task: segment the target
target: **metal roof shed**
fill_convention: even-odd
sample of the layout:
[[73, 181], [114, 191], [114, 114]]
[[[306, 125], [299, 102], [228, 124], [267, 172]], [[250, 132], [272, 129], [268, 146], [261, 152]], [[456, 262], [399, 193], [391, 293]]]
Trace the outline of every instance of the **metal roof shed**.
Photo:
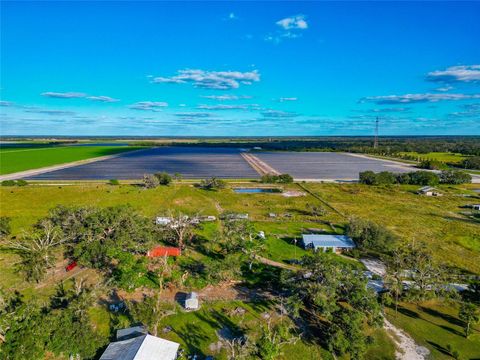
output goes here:
[[143, 335], [126, 340], [110, 343], [105, 351], [100, 358], [100, 360], [176, 360], [179, 344], [174, 342], [163, 339], [150, 335]]
[[303, 240], [303, 244], [305, 248], [312, 248], [316, 250], [321, 249], [324, 251], [331, 248], [334, 252], [338, 249], [348, 249], [355, 248], [355, 244], [351, 238], [347, 236], [343, 235], [327, 235], [307, 234], [302, 235]]
[[185, 300], [185, 308], [189, 310], [197, 310], [199, 307], [199, 302], [197, 293], [193, 292], [192, 292], [188, 294]]

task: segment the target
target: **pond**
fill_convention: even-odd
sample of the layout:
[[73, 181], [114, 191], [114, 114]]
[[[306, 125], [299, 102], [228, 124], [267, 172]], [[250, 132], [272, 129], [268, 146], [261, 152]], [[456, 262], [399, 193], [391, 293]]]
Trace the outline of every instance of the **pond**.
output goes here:
[[281, 191], [280, 189], [276, 188], [235, 188], [232, 190], [236, 193], [280, 193]]

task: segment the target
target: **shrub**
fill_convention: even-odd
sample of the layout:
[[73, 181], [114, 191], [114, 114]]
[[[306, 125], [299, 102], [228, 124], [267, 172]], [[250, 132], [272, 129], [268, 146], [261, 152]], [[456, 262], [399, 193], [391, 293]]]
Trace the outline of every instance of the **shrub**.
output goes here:
[[156, 173], [155, 176], [158, 180], [160, 185], [168, 185], [172, 182], [172, 178], [168, 173], [164, 172], [160, 173]]
[[14, 180], [5, 180], [1, 182], [1, 185], [4, 186], [14, 186], [16, 185]]
[[151, 174], [145, 174], [143, 178], [143, 182], [145, 187], [148, 189], [154, 188], [158, 186], [159, 185], [159, 181], [157, 177]]
[[444, 171], [442, 171], [439, 176], [440, 180], [440, 183], [445, 184], [460, 184], [471, 183], [472, 179], [471, 175], [462, 171], [448, 170]]
[[393, 173], [385, 171], [376, 174], [376, 184], [379, 185], [388, 185], [395, 184], [396, 182], [396, 178]]
[[397, 237], [387, 229], [373, 222], [353, 217], [349, 222], [346, 229], [346, 234], [352, 238], [360, 249], [375, 250], [383, 252], [388, 251], [392, 248]]
[[421, 161], [418, 166], [419, 168], [433, 170], [438, 170], [446, 168], [446, 165], [440, 161], [436, 160], [428, 159]]
[[480, 156], [473, 156], [463, 160], [462, 165], [464, 168], [469, 169], [475, 169], [480, 170]]
[[265, 183], [292, 183], [293, 181], [293, 177], [289, 174], [282, 174], [278, 175], [270, 174], [266, 174], [261, 177], [261, 178], [260, 182]]
[[20, 179], [16, 181], [16, 185], [19, 186], [24, 186], [28, 185], [28, 182], [26, 180]]
[[439, 183], [439, 179], [438, 175], [432, 172], [424, 171], [415, 171], [417, 172], [413, 172], [409, 173], [410, 177], [410, 184], [426, 186], [427, 185], [433, 186], [438, 184]]
[[410, 184], [411, 180], [409, 173], [398, 173], [400, 174], [396, 174], [396, 182], [399, 184]]
[[110, 185], [120, 185], [119, 181], [116, 179], [110, 179], [109, 182]]
[[226, 186], [226, 182], [223, 180], [213, 177], [212, 178], [206, 179], [201, 180], [200, 185], [199, 183], [200, 188], [207, 190], [215, 190], [224, 189]]
[[359, 173], [359, 181], [361, 184], [372, 185], [376, 185], [376, 174], [372, 171], [365, 171]]
[[11, 219], [10, 217], [2, 216], [0, 218], [0, 239], [4, 237], [6, 237], [10, 235], [11, 231]]

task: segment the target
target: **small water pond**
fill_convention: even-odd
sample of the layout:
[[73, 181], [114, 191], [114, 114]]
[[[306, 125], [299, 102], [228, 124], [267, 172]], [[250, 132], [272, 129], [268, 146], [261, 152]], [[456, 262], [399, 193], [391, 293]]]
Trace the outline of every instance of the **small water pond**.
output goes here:
[[282, 192], [281, 189], [275, 188], [235, 188], [232, 190], [236, 193], [247, 193], [245, 194], [252, 193], [280, 193]]

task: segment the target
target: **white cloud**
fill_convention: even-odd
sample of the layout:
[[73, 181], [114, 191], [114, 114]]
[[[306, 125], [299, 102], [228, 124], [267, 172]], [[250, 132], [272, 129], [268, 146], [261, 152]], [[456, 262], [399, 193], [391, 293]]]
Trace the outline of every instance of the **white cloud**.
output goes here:
[[14, 105], [13, 102], [7, 101], [0, 101], [0, 106], [7, 107], [13, 106]]
[[171, 83], [175, 84], [188, 83], [192, 83], [195, 87], [220, 90], [227, 90], [239, 88], [241, 84], [246, 85], [250, 85], [254, 82], [260, 81], [260, 73], [256, 70], [247, 72], [231, 71], [208, 71], [196, 69], [186, 69], [184, 70], [179, 70], [177, 75], [170, 77], [157, 77], [153, 78], [152, 82], [157, 83]]
[[297, 16], [293, 16], [282, 19], [276, 22], [276, 24], [285, 30], [298, 29], [303, 30], [308, 28], [308, 24], [306, 20], [304, 15], [295, 15]]
[[117, 102], [121, 100], [117, 99], [107, 96], [90, 96], [86, 97], [86, 98], [93, 101], [108, 102]]
[[168, 103], [164, 102], [143, 101], [142, 102], [138, 102], [129, 106], [132, 109], [136, 110], [151, 111], [156, 112], [160, 111], [160, 109], [168, 106]]
[[435, 94], [427, 93], [425, 94], [415, 94], [397, 95], [379, 96], [365, 97], [360, 100], [360, 102], [373, 102], [380, 105], [385, 104], [395, 104], [418, 103], [436, 102], [443, 101], [453, 101], [475, 99], [480, 99], [480, 94]]
[[290, 112], [275, 110], [267, 110], [261, 113], [266, 118], [289, 118], [296, 117], [299, 115], [298, 114], [294, 112]]
[[55, 92], [45, 92], [40, 95], [53, 98], [83, 98], [87, 95], [85, 93], [75, 92], [67, 92], [63, 93]]
[[296, 97], [282, 97], [277, 101], [284, 102], [296, 101], [299, 99]]
[[205, 98], [220, 101], [234, 100], [245, 99], [251, 99], [252, 97], [253, 96], [240, 95], [242, 96], [232, 95], [205, 95], [200, 97]]
[[31, 108], [33, 109], [24, 110], [24, 112], [32, 113], [36, 113], [50, 115], [64, 116], [67, 115], [75, 115], [75, 113], [71, 111], [59, 110], [54, 110], [35, 108]]
[[480, 65], [461, 65], [459, 66], [455, 66], [449, 67], [445, 70], [434, 71], [427, 73], [426, 80], [436, 82], [454, 83], [455, 82], [475, 82], [480, 81]]
[[444, 86], [442, 87], [436, 88], [435, 91], [444, 92], [450, 91], [451, 90], [455, 88], [451, 86]]

